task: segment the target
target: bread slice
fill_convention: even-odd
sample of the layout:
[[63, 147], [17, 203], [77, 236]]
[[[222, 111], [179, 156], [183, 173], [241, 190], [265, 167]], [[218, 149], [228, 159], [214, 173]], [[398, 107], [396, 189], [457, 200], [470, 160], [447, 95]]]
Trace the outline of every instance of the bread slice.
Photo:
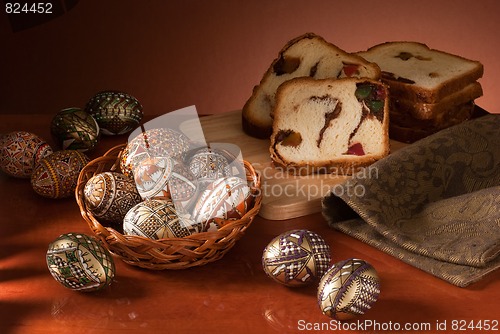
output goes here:
[[458, 91], [482, 77], [483, 73], [483, 66], [480, 62], [468, 59], [442, 51], [431, 49], [423, 43], [402, 41], [404, 42], [388, 42], [373, 46], [366, 51], [356, 53], [367, 60], [378, 64], [382, 71], [382, 80], [390, 86], [391, 96], [398, 96], [414, 102], [425, 103], [436, 103], [448, 95]]
[[483, 94], [482, 88], [480, 82], [473, 82], [461, 90], [445, 97], [436, 103], [422, 103], [414, 102], [391, 94], [390, 105], [390, 112], [397, 111], [404, 111], [417, 120], [432, 120], [439, 123], [446, 123], [446, 117], [453, 117], [453, 109], [465, 104], [474, 100]]
[[255, 86], [251, 96], [244, 106], [242, 112], [242, 122], [243, 130], [249, 135], [260, 138], [269, 138], [272, 130], [272, 114], [275, 102], [275, 93], [279, 86], [284, 82], [297, 77], [309, 77], [317, 79], [351, 77], [365, 77], [378, 80], [381, 74], [379, 67], [375, 64], [370, 63], [356, 55], [347, 53], [336, 46], [326, 41], [321, 37], [312, 33], [307, 33], [288, 42], [279, 53], [277, 57], [265, 73], [259, 85]]
[[[397, 107], [390, 107], [390, 121], [389, 130], [390, 138], [405, 143], [411, 143], [444, 129], [470, 119], [474, 117], [475, 105], [473, 101], [468, 101], [459, 105], [454, 105], [443, 109], [436, 118], [426, 119], [420, 119], [414, 118], [411, 114], [411, 110], [405, 109], [412, 107], [400, 105]], [[393, 102], [391, 97], [391, 104]]]
[[366, 166], [389, 154], [388, 117], [388, 89], [381, 81], [353, 78], [316, 80], [309, 78], [297, 78], [282, 84], [277, 91], [273, 127], [270, 146], [271, 157], [276, 165], [286, 167], [290, 173], [301, 175], [317, 173], [351, 174], [361, 167]]

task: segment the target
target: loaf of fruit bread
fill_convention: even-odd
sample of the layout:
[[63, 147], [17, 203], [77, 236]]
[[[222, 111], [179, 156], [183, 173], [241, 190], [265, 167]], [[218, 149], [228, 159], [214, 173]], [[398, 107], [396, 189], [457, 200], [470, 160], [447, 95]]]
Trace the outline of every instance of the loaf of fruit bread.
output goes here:
[[468, 59], [442, 51], [431, 49], [426, 45], [418, 42], [387, 42], [371, 47], [366, 51], [356, 53], [367, 60], [378, 64], [382, 72], [382, 80], [390, 86], [391, 98], [398, 97], [414, 102], [423, 103], [437, 103], [448, 95], [458, 92], [481, 77], [483, 73], [483, 66], [480, 62]]
[[282, 84], [277, 91], [273, 127], [270, 146], [270, 153], [275, 165], [285, 167], [291, 174], [302, 175], [318, 173], [350, 174], [386, 156], [389, 152], [389, 143], [388, 126], [389, 122], [388, 107], [388, 91], [386, 85], [379, 81], [363, 78], [324, 79], [296, 78]]
[[354, 54], [347, 53], [336, 46], [326, 41], [321, 37], [312, 33], [307, 33], [290, 41], [284, 46], [263, 76], [259, 84], [254, 88], [251, 96], [245, 104], [242, 111], [242, 123], [243, 129], [247, 134], [259, 138], [269, 138], [272, 130], [272, 115], [275, 102], [276, 91], [282, 83], [297, 77], [310, 77], [315, 79], [353, 77], [363, 77], [378, 80], [381, 74], [379, 67]]

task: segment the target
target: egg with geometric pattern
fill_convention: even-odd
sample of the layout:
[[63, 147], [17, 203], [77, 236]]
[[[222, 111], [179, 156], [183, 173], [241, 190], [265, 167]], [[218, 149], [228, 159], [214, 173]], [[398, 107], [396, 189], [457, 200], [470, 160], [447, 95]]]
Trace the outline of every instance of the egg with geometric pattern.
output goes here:
[[113, 258], [107, 249], [103, 247], [96, 238], [80, 233], [68, 233], [61, 235], [51, 243], [49, 244], [46, 256], [46, 262], [50, 273], [55, 280], [65, 287], [73, 290], [87, 292], [100, 290], [110, 285], [115, 275], [115, 266]]
[[205, 189], [201, 190], [191, 210], [191, 217], [197, 222], [203, 224], [206, 231], [218, 230], [228, 220], [240, 219], [246, 214], [254, 199], [247, 181], [235, 176], [220, 178], [208, 184]]
[[201, 147], [193, 152], [187, 157], [189, 169], [196, 178], [200, 181], [213, 181], [219, 178], [230, 176], [232, 175], [230, 167], [230, 163], [236, 159], [236, 158], [226, 151], [210, 147]]
[[169, 128], [156, 128], [147, 130], [139, 134], [130, 140], [122, 152], [120, 158], [120, 164], [121, 172], [127, 176], [132, 176], [134, 170], [138, 167], [140, 162], [148, 158], [161, 157], [169, 157], [175, 160], [183, 161], [191, 145], [188, 137], [182, 133]]
[[148, 199], [132, 207], [125, 216], [123, 222], [123, 230], [125, 235], [134, 235], [149, 238], [155, 240], [167, 238], [182, 238], [193, 234], [202, 232], [202, 224], [196, 223], [187, 215], [179, 213], [173, 201], [169, 199]]
[[134, 180], [120, 173], [114, 172], [102, 172], [91, 177], [86, 183], [83, 191], [86, 208], [92, 213], [94, 217], [102, 223], [117, 224], [121, 224], [126, 213], [134, 206], [142, 201], [142, 199], [137, 190]]
[[268, 277], [281, 284], [292, 287], [303, 286], [320, 279], [329, 267], [331, 258], [329, 246], [321, 236], [314, 232], [306, 230], [293, 230], [281, 234], [276, 237], [265, 247], [262, 257], [262, 265], [264, 270]]
[[63, 150], [55, 152], [41, 160], [36, 167], [31, 176], [31, 184], [34, 191], [43, 197], [52, 198], [65, 198], [73, 196], [77, 183], [80, 172], [89, 161], [88, 157], [83, 153], [73, 150]]
[[323, 314], [338, 320], [348, 320], [363, 314], [369, 310], [377, 300], [380, 293], [380, 281], [376, 270], [368, 263], [362, 260], [353, 258], [341, 261], [331, 266], [321, 279], [318, 289], [317, 298], [319, 306]]
[[53, 153], [53, 149], [43, 139], [32, 133], [24, 131], [14, 131], [0, 137], [0, 168], [6, 173], [11, 176], [19, 178], [30, 178], [34, 169], [40, 160]]
[[181, 162], [173, 159], [168, 156], [163, 157], [156, 157], [146, 158], [139, 162], [138, 166], [134, 169], [133, 174], [136, 186], [140, 195], [143, 199], [160, 198], [169, 198], [178, 203], [182, 203], [188, 201], [196, 194], [197, 188], [197, 181], [186, 166]]
[[51, 132], [54, 138], [63, 150], [77, 150], [83, 152], [91, 150], [96, 146], [100, 138], [100, 129], [95, 119], [88, 113], [78, 108], [66, 108], [57, 113], [51, 121]]
[[136, 98], [126, 93], [118, 91], [102, 91], [93, 96], [88, 102], [84, 110], [95, 118], [103, 134], [108, 135], [120, 135], [130, 132], [138, 126], [143, 117], [142, 106]]

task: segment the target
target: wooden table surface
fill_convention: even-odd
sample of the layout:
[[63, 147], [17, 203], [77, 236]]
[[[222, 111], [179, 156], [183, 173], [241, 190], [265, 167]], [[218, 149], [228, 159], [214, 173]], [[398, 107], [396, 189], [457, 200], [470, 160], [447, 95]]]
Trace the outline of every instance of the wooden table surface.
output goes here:
[[[99, 333], [103, 332], [220, 333], [270, 333], [305, 332], [317, 328], [327, 332], [339, 329], [347, 333], [444, 333], [461, 332], [453, 325], [483, 325], [483, 330], [469, 328], [467, 332], [500, 332], [500, 270], [463, 289], [445, 282], [350, 237], [329, 228], [320, 214], [280, 221], [271, 221], [257, 217], [245, 235], [223, 259], [205, 266], [179, 271], [149, 271], [128, 265], [116, 258], [116, 274], [113, 284], [106, 290], [94, 293], [79, 293], [64, 288], [51, 277], [44, 261], [48, 244], [62, 233], [75, 232], [92, 233], [81, 216], [74, 198], [59, 200], [45, 199], [34, 193], [28, 180], [11, 178], [2, 173], [0, 179], [0, 333]], [[280, 233], [297, 228], [311, 229], [324, 237], [330, 246], [334, 262], [353, 257], [364, 259], [375, 267], [381, 279], [381, 295], [374, 307], [363, 316], [349, 324], [350, 331], [320, 313], [316, 300], [316, 286], [294, 289], [281, 286], [267, 278], [261, 266], [261, 257], [263, 249], [271, 239]], [[50, 115], [7, 115], [0, 115], [0, 134], [15, 130], [33, 131], [53, 145], [49, 133]], [[91, 157], [98, 156], [111, 147], [127, 140], [123, 137], [104, 137]], [[487, 321], [491, 325], [496, 323], [496, 330], [484, 331]], [[404, 330], [407, 325], [412, 331]]]

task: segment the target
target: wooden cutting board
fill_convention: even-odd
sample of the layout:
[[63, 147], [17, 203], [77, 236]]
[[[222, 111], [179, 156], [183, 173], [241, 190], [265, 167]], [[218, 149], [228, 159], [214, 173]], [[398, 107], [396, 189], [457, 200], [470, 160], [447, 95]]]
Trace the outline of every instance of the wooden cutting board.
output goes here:
[[[259, 215], [265, 219], [274, 220], [282, 220], [304, 216], [321, 211], [321, 198], [329, 193], [334, 186], [350, 176], [322, 175], [296, 176], [285, 173], [281, 170], [274, 168], [269, 153], [270, 139], [257, 139], [247, 135], [243, 132], [241, 124], [241, 110], [199, 118], [207, 143], [229, 143], [237, 145], [241, 150], [243, 159], [250, 162], [261, 175], [263, 198], [261, 209]], [[399, 142], [391, 141], [391, 152], [406, 145]]]

